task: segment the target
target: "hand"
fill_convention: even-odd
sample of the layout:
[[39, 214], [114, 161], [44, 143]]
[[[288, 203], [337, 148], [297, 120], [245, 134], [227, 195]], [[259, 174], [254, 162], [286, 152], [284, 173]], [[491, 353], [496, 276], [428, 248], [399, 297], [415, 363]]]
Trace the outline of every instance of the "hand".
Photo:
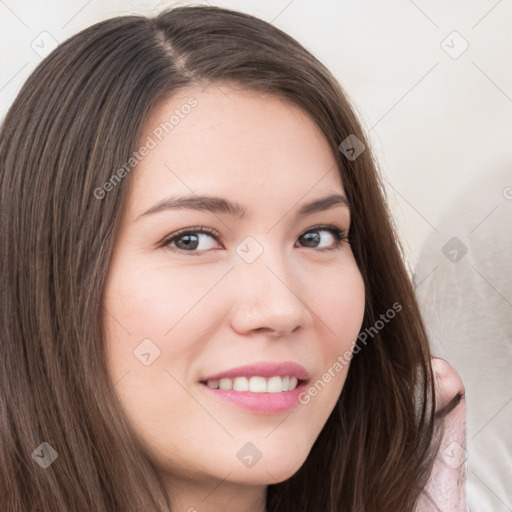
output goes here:
[[467, 469], [466, 460], [467, 456], [466, 447], [466, 415], [465, 392], [464, 386], [459, 375], [447, 361], [439, 358], [432, 358], [432, 365], [435, 376], [436, 404], [436, 419], [444, 421], [445, 430], [435, 462], [428, 482], [424, 489], [414, 512], [468, 512], [466, 489]]

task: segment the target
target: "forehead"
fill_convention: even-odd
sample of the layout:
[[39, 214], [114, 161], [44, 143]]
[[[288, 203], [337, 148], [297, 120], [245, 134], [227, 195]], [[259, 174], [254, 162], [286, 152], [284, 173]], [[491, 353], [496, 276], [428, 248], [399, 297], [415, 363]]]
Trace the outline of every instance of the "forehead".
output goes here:
[[142, 203], [150, 198], [157, 198], [166, 193], [217, 193], [221, 195], [236, 195], [249, 201], [264, 193], [283, 200], [288, 196], [297, 200], [309, 191], [315, 196], [335, 191], [344, 193], [333, 152], [323, 134], [311, 117], [298, 106], [278, 97], [256, 91], [238, 88], [225, 84], [211, 85], [204, 90], [197, 88], [182, 89], [171, 97], [163, 99], [154, 107], [144, 125], [139, 147], [144, 145], [152, 147], [139, 162], [132, 174], [131, 203]]

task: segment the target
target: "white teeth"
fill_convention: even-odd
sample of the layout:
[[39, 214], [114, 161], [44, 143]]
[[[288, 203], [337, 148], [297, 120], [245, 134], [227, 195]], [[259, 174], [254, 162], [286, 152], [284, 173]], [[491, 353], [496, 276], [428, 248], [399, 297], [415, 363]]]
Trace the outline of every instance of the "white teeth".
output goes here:
[[278, 376], [274, 376], [268, 379], [260, 376], [254, 376], [249, 379], [246, 377], [239, 377], [232, 379], [226, 378], [222, 378], [219, 380], [211, 380], [206, 383], [208, 387], [215, 389], [241, 391], [248, 391], [256, 393], [276, 393], [294, 390], [298, 383], [298, 379], [292, 375], [292, 377], [288, 376], [282, 377]]
[[233, 380], [233, 390], [238, 391], [249, 391], [250, 388], [249, 381], [246, 377], [238, 377]]
[[282, 378], [278, 376], [274, 376], [276, 377], [271, 377], [267, 382], [267, 392], [272, 393], [282, 392], [283, 390]]
[[222, 390], [231, 390], [233, 386], [233, 382], [231, 379], [225, 378], [221, 378], [219, 382], [219, 388]]
[[249, 385], [249, 391], [257, 393], [262, 393], [267, 392], [267, 382], [265, 378], [257, 376], [255, 376], [250, 378]]

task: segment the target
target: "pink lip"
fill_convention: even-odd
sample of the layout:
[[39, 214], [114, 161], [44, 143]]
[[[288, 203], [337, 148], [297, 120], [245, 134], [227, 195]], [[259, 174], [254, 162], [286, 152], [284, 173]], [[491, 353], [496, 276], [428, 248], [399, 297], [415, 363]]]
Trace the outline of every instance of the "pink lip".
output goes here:
[[203, 378], [200, 382], [205, 382], [211, 380], [219, 380], [222, 378], [229, 378], [259, 376], [266, 378], [269, 378], [273, 376], [279, 376], [283, 377], [288, 376], [294, 376], [299, 380], [307, 380], [309, 376], [307, 370], [302, 366], [296, 363], [290, 361], [281, 363], [269, 362], [263, 362], [235, 368]]
[[223, 390], [210, 388], [201, 382], [201, 388], [210, 396], [215, 399], [233, 404], [255, 413], [268, 415], [282, 413], [290, 410], [294, 408], [300, 403], [299, 397], [306, 389], [307, 385], [305, 381], [299, 381], [297, 387], [293, 390], [285, 392], [273, 393], [264, 393], [242, 392], [230, 390]]

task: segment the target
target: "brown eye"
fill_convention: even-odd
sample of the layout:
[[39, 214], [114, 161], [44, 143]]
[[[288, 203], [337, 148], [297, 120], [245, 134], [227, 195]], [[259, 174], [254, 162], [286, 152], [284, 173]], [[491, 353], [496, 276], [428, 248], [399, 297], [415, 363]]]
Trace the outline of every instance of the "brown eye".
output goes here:
[[[300, 236], [299, 239], [304, 246], [311, 248], [320, 248], [320, 250], [324, 250], [335, 249], [339, 247], [343, 241], [348, 241], [348, 237], [344, 231], [334, 226], [318, 226], [320, 227], [312, 228]], [[334, 238], [334, 245], [332, 242], [326, 246], [320, 247], [322, 240], [322, 232], [330, 233], [331, 237]]]
[[[203, 228], [197, 228], [182, 230], [173, 234], [164, 241], [163, 246], [173, 249], [178, 249], [185, 252], [196, 253], [206, 252], [207, 250], [215, 248], [215, 244], [211, 242], [208, 242], [208, 239], [217, 241], [219, 235], [211, 229], [202, 227]], [[202, 249], [198, 249], [200, 245]]]

